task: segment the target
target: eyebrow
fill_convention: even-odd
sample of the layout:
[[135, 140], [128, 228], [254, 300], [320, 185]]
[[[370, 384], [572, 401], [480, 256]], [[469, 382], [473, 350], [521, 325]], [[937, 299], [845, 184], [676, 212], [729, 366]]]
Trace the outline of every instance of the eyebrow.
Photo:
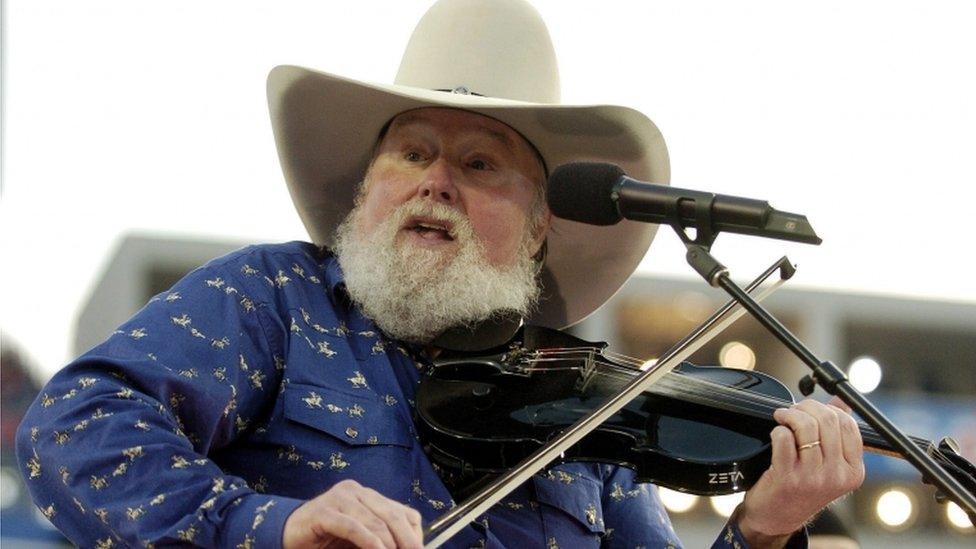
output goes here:
[[[483, 130], [488, 135], [514, 153], [517, 149], [516, 144], [510, 136], [500, 131], [482, 126], [479, 126], [478, 129]], [[417, 115], [410, 113], [405, 113], [397, 117], [393, 123], [396, 127], [401, 128], [425, 123], [426, 121]]]

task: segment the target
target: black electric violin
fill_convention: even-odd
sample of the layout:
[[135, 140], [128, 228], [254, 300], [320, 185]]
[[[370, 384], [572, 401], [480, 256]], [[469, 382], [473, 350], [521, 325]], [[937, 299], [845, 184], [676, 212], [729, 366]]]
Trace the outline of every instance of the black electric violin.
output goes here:
[[[491, 477], [513, 467], [573, 423], [594, 410], [641, 372], [641, 361], [606, 351], [607, 344], [588, 342], [555, 330], [527, 325], [510, 343], [476, 355], [456, 353], [442, 354], [420, 384], [416, 404], [422, 440], [431, 460], [476, 485], [479, 478]], [[794, 404], [792, 392], [777, 380], [763, 373], [716, 367], [699, 367], [684, 362], [563, 454], [561, 461], [592, 461], [618, 464], [634, 469], [639, 480], [699, 495], [720, 495], [749, 489], [769, 466], [771, 454], [769, 433], [774, 426], [773, 411]], [[933, 457], [968, 489], [976, 493], [976, 468], [960, 456], [949, 438], [937, 444], [914, 436], [912, 441]], [[859, 423], [866, 450], [898, 456], [891, 446], [867, 424]]]

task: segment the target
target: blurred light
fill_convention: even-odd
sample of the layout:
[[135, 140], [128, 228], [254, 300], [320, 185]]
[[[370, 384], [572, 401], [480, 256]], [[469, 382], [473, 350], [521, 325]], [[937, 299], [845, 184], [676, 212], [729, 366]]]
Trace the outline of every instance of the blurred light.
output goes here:
[[657, 363], [658, 359], [657, 358], [653, 358], [648, 360], [641, 364], [640, 369], [640, 370], [645, 371], [653, 367]]
[[907, 491], [896, 488], [892, 488], [882, 493], [876, 500], [876, 515], [883, 525], [891, 529], [902, 529], [909, 526], [915, 517], [916, 511], [912, 496]]
[[732, 341], [725, 344], [721, 349], [719, 353], [719, 361], [722, 366], [729, 368], [748, 370], [754, 369], [756, 362], [756, 356], [753, 350], [747, 345], [738, 341]]
[[677, 311], [678, 315], [689, 321], [698, 321], [708, 316], [713, 309], [712, 300], [703, 293], [694, 291], [687, 291], [677, 294], [673, 299], [673, 306]]
[[710, 502], [711, 506], [716, 513], [725, 518], [728, 518], [744, 498], [745, 493], [742, 492], [719, 496], [714, 496], [710, 498]]
[[658, 493], [663, 504], [668, 511], [675, 513], [683, 513], [692, 509], [699, 500], [699, 496], [685, 493], [661, 487], [658, 487]]
[[848, 371], [848, 375], [850, 382], [856, 389], [862, 393], [869, 393], [876, 389], [880, 383], [882, 375], [881, 366], [875, 359], [866, 356], [855, 359], [850, 365]]
[[957, 530], [964, 532], [973, 532], [974, 528], [973, 524], [966, 513], [955, 502], [949, 502], [946, 507], [946, 517], [950, 525]]
[[0, 509], [6, 509], [14, 505], [18, 500], [20, 493], [20, 486], [14, 473], [9, 468], [4, 468], [0, 470]]

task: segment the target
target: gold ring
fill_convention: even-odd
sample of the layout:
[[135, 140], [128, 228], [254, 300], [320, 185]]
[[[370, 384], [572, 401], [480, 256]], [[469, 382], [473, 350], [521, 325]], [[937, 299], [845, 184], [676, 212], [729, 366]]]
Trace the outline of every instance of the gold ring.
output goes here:
[[818, 446], [822, 443], [818, 440], [813, 442], [801, 445], [797, 447], [797, 450], [800, 451]]

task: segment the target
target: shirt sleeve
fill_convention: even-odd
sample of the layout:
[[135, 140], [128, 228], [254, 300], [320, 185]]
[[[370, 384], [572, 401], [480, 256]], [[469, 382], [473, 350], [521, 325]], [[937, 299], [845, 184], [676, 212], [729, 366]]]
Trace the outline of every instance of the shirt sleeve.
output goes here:
[[[737, 524], [734, 520], [730, 519], [726, 524], [721, 535], [715, 541], [712, 546], [713, 549], [727, 548], [738, 549], [745, 549], [750, 547], [743, 536]], [[805, 527], [791, 536], [785, 545], [783, 549], [806, 549], [808, 546], [808, 534]]]
[[224, 473], [207, 455], [227, 445], [269, 413], [280, 385], [286, 329], [256, 294], [267, 291], [256, 280], [249, 291], [233, 262], [224, 260], [192, 272], [170, 291], [159, 295], [104, 342], [61, 370], [42, 390], [21, 423], [17, 437], [17, 456], [32, 498], [46, 516], [72, 541], [82, 547], [189, 545], [216, 547], [280, 547], [283, 523], [301, 500], [257, 493], [241, 478]]
[[[634, 471], [625, 468], [608, 466], [604, 481], [603, 508], [606, 531], [603, 548], [629, 548], [641, 546], [649, 547], [678, 548], [682, 547], [654, 485], [634, 482]], [[730, 519], [712, 545], [712, 549], [745, 549], [749, 547], [735, 522]], [[787, 549], [802, 549], [807, 547], [807, 536], [805, 529], [791, 537], [786, 546]]]
[[602, 496], [605, 527], [605, 534], [602, 546], [607, 549], [643, 547], [657, 547], [673, 549], [683, 547], [673, 528], [669, 517], [657, 494], [656, 486], [646, 483], [638, 483], [634, 481], [634, 471], [623, 467], [605, 466], [604, 486]]

